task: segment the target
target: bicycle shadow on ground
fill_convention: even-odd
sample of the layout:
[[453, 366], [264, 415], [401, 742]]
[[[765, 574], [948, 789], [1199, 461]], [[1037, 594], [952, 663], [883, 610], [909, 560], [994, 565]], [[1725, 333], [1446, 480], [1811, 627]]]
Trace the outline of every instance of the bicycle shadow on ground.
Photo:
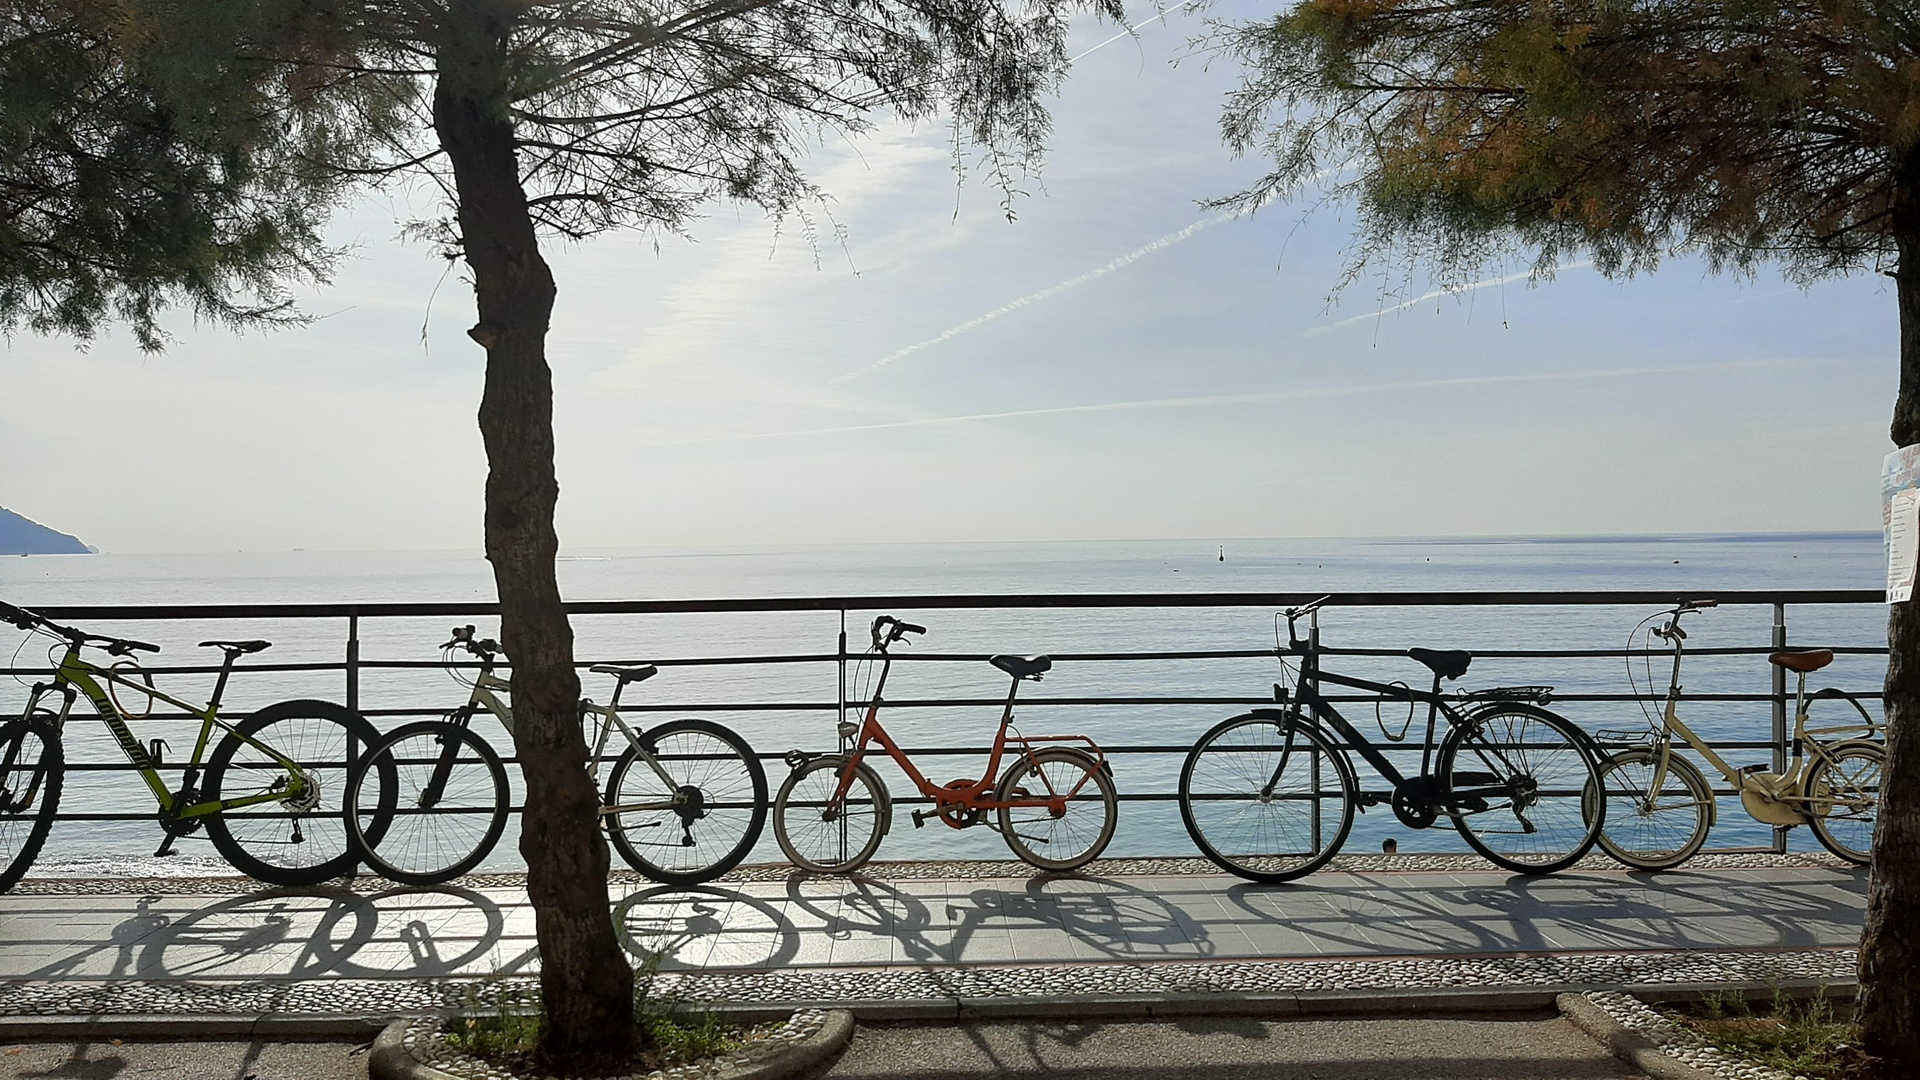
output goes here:
[[1497, 883], [1459, 882], [1454, 875], [1434, 875], [1432, 882], [1382, 884], [1363, 875], [1326, 874], [1278, 885], [1238, 884], [1226, 889], [1230, 919], [1256, 941], [1288, 937], [1327, 955], [1401, 955], [1673, 950], [1740, 947], [1825, 947], [1849, 944], [1858, 937], [1864, 907], [1865, 875], [1841, 877], [1812, 889], [1778, 887], [1766, 880], [1745, 881], [1705, 872], [1675, 870], [1658, 875], [1566, 872], [1548, 876], [1504, 875]]
[[72, 950], [18, 977], [31, 979], [90, 978], [160, 980], [274, 980], [322, 977], [377, 979], [438, 977], [492, 971], [489, 959], [501, 941], [505, 918], [499, 906], [476, 892], [445, 886], [437, 888], [400, 887], [369, 895], [338, 888], [271, 889], [193, 907], [184, 897], [147, 896], [98, 943], [78, 942]]
[[658, 885], [632, 892], [616, 902], [613, 911], [615, 931], [623, 947], [645, 965], [656, 965], [660, 971], [773, 969], [788, 964], [799, 951], [799, 934], [777, 905], [740, 890], [711, 885], [690, 886]]
[[889, 962], [923, 965], [998, 964], [1019, 961], [1198, 959], [1215, 952], [1206, 927], [1148, 890], [1116, 879], [1080, 874], [1038, 874], [1018, 881], [893, 883], [860, 875], [841, 877], [793, 872], [786, 880], [787, 915], [803, 935], [816, 932], [830, 943], [823, 961], [836, 965]]

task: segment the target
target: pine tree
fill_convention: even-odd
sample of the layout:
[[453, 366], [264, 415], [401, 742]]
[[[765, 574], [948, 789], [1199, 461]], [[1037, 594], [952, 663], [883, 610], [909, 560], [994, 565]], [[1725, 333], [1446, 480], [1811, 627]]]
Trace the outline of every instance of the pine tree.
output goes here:
[[[762, 207], [774, 215], [803, 214], [820, 195], [799, 164], [821, 135], [860, 133], [879, 115], [951, 123], [957, 152], [972, 148], [1010, 201], [1050, 127], [1044, 102], [1065, 72], [1067, 16], [1079, 7], [1119, 16], [1117, 0], [65, 0], [107, 34], [121, 76], [147, 72], [167, 100], [198, 102], [274, 147], [291, 142], [278, 174], [251, 172], [239, 192], [256, 199], [311, 178], [326, 192], [425, 174], [448, 194], [445, 220], [409, 224], [470, 269], [479, 318], [468, 334], [487, 354], [479, 423], [489, 463], [483, 530], [502, 609], [501, 643], [512, 658], [516, 750], [527, 785], [521, 844], [538, 933], [548, 1056], [627, 1053], [637, 1047], [632, 976], [610, 919], [598, 798], [586, 774], [572, 636], [555, 577], [553, 388], [544, 347], [557, 287], [542, 253], [543, 238], [581, 239], [616, 227], [681, 232], [701, 207], [718, 198]], [[159, 252], [159, 287], [127, 292], [139, 305], [172, 289], [218, 310], [237, 284], [265, 289], [306, 264], [274, 263], [311, 250], [265, 237], [256, 260], [234, 259], [225, 277], [195, 278], [190, 252]], [[81, 303], [73, 320], [46, 325], [85, 332], [111, 310]], [[120, 241], [81, 222], [73, 234], [117, 253]], [[97, 280], [125, 290], [118, 266], [106, 265]], [[48, 77], [22, 69], [20, 81], [30, 92]]]
[[[1700, 252], [1716, 271], [1746, 272], [1771, 262], [1800, 282], [1855, 272], [1883, 272], [1893, 277], [1900, 319], [1900, 375], [1890, 434], [1896, 448], [1920, 443], [1920, 13], [1909, 0], [1309, 0], [1268, 21], [1215, 25], [1212, 44], [1241, 58], [1248, 72], [1225, 109], [1224, 131], [1232, 148], [1270, 155], [1274, 167], [1259, 183], [1219, 203], [1246, 210], [1294, 192], [1331, 168], [1360, 211], [1353, 269], [1375, 259], [1429, 264], [1444, 283], [1462, 283], [1496, 257], [1526, 256], [1542, 274], [1581, 251], [1609, 276], [1649, 272], [1672, 251]], [[1881, 796], [1869, 909], [1860, 962], [1862, 1038], [1889, 1078], [1920, 1075], [1920, 903], [1920, 605], [1919, 600], [1890, 607], [1886, 691], [1889, 760]]]

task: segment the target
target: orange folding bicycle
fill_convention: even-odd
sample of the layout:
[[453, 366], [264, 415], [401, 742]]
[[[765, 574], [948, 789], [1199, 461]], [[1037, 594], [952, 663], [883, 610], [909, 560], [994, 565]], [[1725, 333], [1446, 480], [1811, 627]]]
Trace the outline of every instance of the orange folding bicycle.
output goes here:
[[[1014, 701], [1022, 680], [1039, 681], [1052, 664], [1047, 656], [995, 655], [989, 661], [1013, 679], [983, 777], [936, 784], [927, 779], [881, 725], [878, 716], [891, 659], [888, 648], [909, 634], [925, 634], [926, 628], [881, 615], [871, 626], [872, 650], [861, 659], [868, 677], [879, 667], [863, 721], [840, 723], [841, 751], [811, 756], [795, 749], [786, 756], [792, 771], [777, 793], [773, 808], [774, 833], [782, 850], [795, 865], [813, 872], [850, 873], [870, 859], [891, 826], [892, 801], [884, 784], [865, 759], [875, 744], [898, 765], [934, 807], [911, 814], [917, 828], [933, 817], [955, 830], [985, 824], [999, 832], [1017, 857], [1046, 871], [1070, 871], [1096, 858], [1110, 842], [1117, 820], [1117, 796], [1109, 767], [1099, 746], [1084, 735], [1032, 736], [1011, 733]], [[998, 770], [1009, 743], [1018, 746], [1018, 755], [1004, 775]]]

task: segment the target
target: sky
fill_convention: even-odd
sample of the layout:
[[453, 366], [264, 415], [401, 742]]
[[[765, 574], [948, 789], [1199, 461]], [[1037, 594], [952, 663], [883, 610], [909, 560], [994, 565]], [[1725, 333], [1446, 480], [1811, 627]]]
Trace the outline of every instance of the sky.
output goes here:
[[[1378, 266], [1334, 295], [1351, 250], [1351, 213], [1304, 199], [1231, 220], [1199, 206], [1258, 177], [1262, 162], [1232, 157], [1219, 139], [1218, 113], [1236, 68], [1190, 51], [1198, 20], [1179, 14], [1112, 42], [1115, 26], [1078, 22], [1048, 162], [1008, 223], [985, 176], [956, 181], [944, 127], [887, 124], [866, 138], [820, 146], [809, 163], [842, 238], [717, 203], [688, 240], [629, 232], [547, 249], [560, 288], [552, 334], [562, 545], [575, 548], [918, 541], [1795, 531], [1879, 528], [1878, 476], [1897, 376], [1897, 321], [1890, 281], [1868, 274], [1798, 289], [1768, 270], [1751, 280], [1712, 276], [1690, 257], [1624, 283], [1576, 265], [1532, 283], [1521, 265], [1493, 269], [1479, 288], [1437, 295], [1417, 270]], [[176, 318], [169, 352], [143, 356], [122, 329], [79, 351], [69, 339], [16, 336], [0, 355], [0, 504], [112, 552], [478, 548], [485, 460], [474, 420], [485, 356], [463, 334], [474, 318], [470, 289], [423, 245], [399, 240], [397, 221], [432, 210], [425, 192], [391, 191], [367, 197], [336, 219], [332, 236], [356, 249], [330, 286], [303, 299], [316, 321], [297, 330], [239, 335]], [[1227, 2], [1214, 16], [1263, 10]]]

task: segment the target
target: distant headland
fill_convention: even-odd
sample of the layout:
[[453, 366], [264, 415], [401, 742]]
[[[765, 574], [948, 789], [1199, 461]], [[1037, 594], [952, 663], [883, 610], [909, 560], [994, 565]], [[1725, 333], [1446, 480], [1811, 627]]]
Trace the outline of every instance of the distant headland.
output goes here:
[[81, 554], [94, 553], [93, 549], [74, 536], [56, 531], [0, 506], [0, 555]]

